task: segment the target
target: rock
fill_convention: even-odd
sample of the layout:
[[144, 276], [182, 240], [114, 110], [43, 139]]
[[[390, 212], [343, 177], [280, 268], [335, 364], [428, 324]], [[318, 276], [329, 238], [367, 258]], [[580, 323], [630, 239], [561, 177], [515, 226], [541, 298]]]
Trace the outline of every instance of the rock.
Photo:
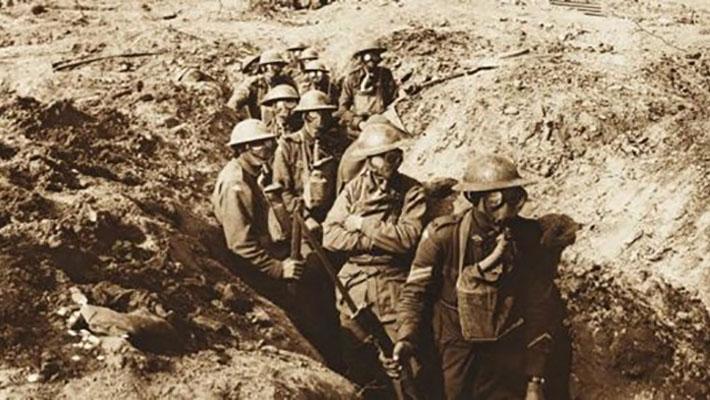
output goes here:
[[128, 337], [131, 343], [138, 348], [154, 351], [163, 351], [180, 348], [180, 341], [177, 332], [169, 322], [162, 318], [156, 316], [144, 309], [138, 310], [127, 314], [114, 311], [108, 308], [89, 305], [84, 305], [80, 311], [82, 316], [88, 324], [91, 331], [97, 333], [111, 336]]
[[84, 294], [76, 287], [72, 287], [68, 290], [70, 290], [70, 294], [71, 298], [76, 304], [80, 305], [84, 305], [88, 303], [88, 300]]
[[41, 381], [42, 379], [42, 375], [38, 373], [31, 373], [33, 374], [29, 374], [26, 379], [28, 383], [36, 383]]
[[33, 6], [32, 6], [30, 12], [34, 15], [39, 15], [44, 13], [48, 10], [47, 9], [44, 5], [38, 4]]
[[225, 325], [219, 321], [202, 315], [199, 315], [192, 318], [192, 322], [201, 328], [208, 331], [217, 332], [225, 330]]
[[255, 325], [264, 326], [269, 326], [273, 324], [271, 317], [263, 309], [259, 307], [255, 307], [248, 315], [249, 320]]
[[520, 112], [519, 111], [516, 107], [512, 106], [506, 106], [504, 110], [503, 109], [503, 114], [508, 115], [516, 115]]
[[279, 351], [275, 346], [271, 345], [265, 345], [260, 347], [260, 350], [265, 351], [263, 352], [278, 354], [279, 352]]
[[691, 313], [682, 311], [678, 311], [676, 314], [676, 318], [682, 321], [687, 321], [691, 319]]
[[176, 127], [176, 126], [180, 125], [180, 121], [176, 118], [173, 116], [169, 116], [171, 117], [167, 117], [163, 122], [163, 125], [169, 129]]
[[252, 309], [253, 303], [247, 294], [240, 290], [235, 284], [229, 283], [226, 284], [222, 283], [215, 284], [215, 290], [219, 293], [222, 304], [242, 314], [246, 313]]

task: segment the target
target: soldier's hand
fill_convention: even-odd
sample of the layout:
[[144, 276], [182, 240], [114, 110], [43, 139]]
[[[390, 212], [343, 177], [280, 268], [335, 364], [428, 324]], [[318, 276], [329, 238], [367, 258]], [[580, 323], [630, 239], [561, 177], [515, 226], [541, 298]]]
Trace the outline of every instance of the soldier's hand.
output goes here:
[[384, 370], [388, 376], [393, 379], [399, 379], [401, 375], [402, 365], [398, 362], [393, 359], [386, 356], [381, 352], [379, 354], [379, 360], [382, 365]]
[[413, 347], [408, 341], [398, 341], [394, 347], [392, 357], [390, 358], [381, 353], [379, 354], [379, 358], [387, 374], [390, 378], [396, 379], [400, 378], [404, 363], [406, 363], [413, 353]]
[[332, 156], [329, 156], [322, 158], [319, 160], [314, 162], [313, 164], [313, 168], [319, 170], [325, 167], [326, 165], [335, 160]]
[[264, 166], [262, 166], [261, 170], [257, 177], [257, 183], [260, 187], [265, 188], [269, 186], [271, 182], [271, 172], [268, 167]]
[[493, 250], [492, 253], [487, 256], [481, 261], [479, 263], [481, 269], [486, 270], [497, 263], [501, 257], [505, 252], [509, 244], [509, 240], [503, 232], [496, 237], [496, 246]]
[[317, 234], [321, 232], [322, 228], [321, 224], [313, 218], [312, 217], [308, 217], [305, 221], [306, 228], [313, 234]]
[[361, 215], [352, 214], [347, 216], [344, 222], [344, 226], [347, 231], [354, 232], [362, 230], [362, 227], [364, 219]]
[[543, 385], [538, 382], [529, 382], [527, 386], [525, 400], [543, 400], [545, 399], [543, 391]]
[[300, 280], [303, 274], [304, 270], [304, 262], [290, 258], [283, 261], [283, 278], [287, 280]]
[[412, 344], [408, 341], [400, 340], [395, 345], [393, 351], [393, 359], [401, 364], [405, 362], [412, 356], [414, 352], [414, 348]]

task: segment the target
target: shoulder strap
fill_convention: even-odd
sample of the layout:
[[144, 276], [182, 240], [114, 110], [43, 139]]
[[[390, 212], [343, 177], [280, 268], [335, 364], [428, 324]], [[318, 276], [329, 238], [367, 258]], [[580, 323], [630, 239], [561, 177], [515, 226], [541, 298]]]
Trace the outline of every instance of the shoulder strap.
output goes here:
[[469, 235], [473, 219], [473, 212], [471, 208], [464, 215], [460, 224], [459, 225], [457, 230], [454, 231], [458, 233], [458, 266], [459, 276], [461, 275], [465, 259], [466, 254]]

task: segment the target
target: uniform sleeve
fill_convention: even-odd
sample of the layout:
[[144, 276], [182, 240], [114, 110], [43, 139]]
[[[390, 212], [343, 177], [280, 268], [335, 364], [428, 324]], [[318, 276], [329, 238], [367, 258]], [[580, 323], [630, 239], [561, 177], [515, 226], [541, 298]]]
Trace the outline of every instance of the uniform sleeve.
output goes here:
[[275, 152], [273, 164], [273, 181], [281, 184], [283, 188], [282, 197], [287, 210], [291, 212], [293, 211], [298, 195], [295, 188], [294, 178], [288, 165], [293, 165], [293, 161], [289, 159], [289, 146], [286, 140], [281, 139]]
[[222, 223], [227, 244], [229, 249], [236, 254], [254, 265], [261, 271], [273, 278], [278, 279], [282, 278], [282, 262], [268, 255], [259, 242], [253, 224], [253, 211], [247, 206], [248, 200], [243, 188], [234, 187], [227, 190], [225, 194], [224, 214]]
[[371, 239], [374, 245], [386, 251], [399, 254], [404, 254], [410, 252], [416, 245], [419, 240], [423, 227], [423, 218], [426, 211], [426, 200], [423, 188], [417, 184], [406, 193], [401, 213], [396, 222], [383, 221], [374, 219], [365, 219], [362, 228], [363, 233]]
[[422, 323], [422, 318], [428, 299], [433, 298], [432, 293], [436, 281], [441, 279], [441, 271], [443, 264], [443, 249], [440, 241], [436, 239], [434, 225], [430, 224], [425, 231], [419, 244], [410, 271], [399, 298], [397, 319], [400, 323], [398, 334], [398, 340], [403, 340], [416, 344]]
[[255, 90], [254, 85], [255, 81], [251, 80], [248, 80], [235, 88], [233, 93], [227, 103], [227, 106], [235, 110], [239, 110], [243, 107], [248, 103], [249, 99], [253, 94]]
[[348, 215], [353, 203], [351, 191], [352, 185], [348, 185], [337, 197], [323, 224], [323, 244], [326, 249], [333, 251], [344, 251], [348, 252], [357, 251], [370, 251], [372, 247], [372, 243], [366, 236], [359, 232], [348, 231], [343, 224]]
[[524, 310], [526, 323], [524, 327], [526, 344], [525, 370], [528, 376], [544, 376], [546, 363], [554, 341], [554, 329], [559, 323], [556, 319], [558, 315], [557, 310], [558, 304], [556, 300], [557, 290], [554, 283], [554, 270], [552, 262], [542, 248], [538, 248], [536, 257], [530, 257], [535, 262], [530, 265], [531, 269], [526, 277], [522, 301], [525, 306]]
[[339, 108], [338, 112], [340, 116], [341, 124], [349, 127], [353, 129], [359, 129], [358, 124], [364, 120], [357, 116], [351, 109], [353, 105], [353, 101], [355, 90], [355, 84], [351, 76], [347, 76], [343, 81], [343, 85], [339, 100]]

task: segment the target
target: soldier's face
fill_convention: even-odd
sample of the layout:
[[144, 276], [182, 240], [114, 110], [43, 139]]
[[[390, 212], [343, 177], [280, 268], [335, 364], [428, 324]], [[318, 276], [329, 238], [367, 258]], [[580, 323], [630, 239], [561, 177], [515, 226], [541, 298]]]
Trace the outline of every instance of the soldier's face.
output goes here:
[[389, 179], [393, 176], [400, 166], [403, 160], [402, 150], [396, 149], [383, 154], [370, 157], [368, 160], [369, 165], [372, 171], [378, 176], [385, 179]]
[[503, 223], [516, 217], [519, 213], [527, 199], [527, 192], [522, 188], [516, 187], [501, 190], [488, 192], [482, 195], [480, 205], [483, 211], [493, 219], [497, 223]]
[[258, 162], [264, 163], [265, 162], [269, 162], [272, 158], [274, 154], [276, 146], [276, 142], [275, 139], [268, 139], [253, 143], [249, 145], [249, 154]]
[[289, 51], [291, 55], [293, 60], [297, 60], [299, 59], [302, 52], [302, 50], [300, 49], [294, 49]]
[[283, 70], [283, 66], [280, 64], [268, 64], [263, 66], [262, 65], [264, 75], [267, 79], [271, 79], [277, 76], [281, 75], [281, 74]]
[[296, 100], [288, 99], [284, 99], [282, 100], [278, 100], [274, 103], [273, 107], [275, 116], [283, 120], [284, 120], [290, 117], [294, 108], [298, 105]]
[[321, 131], [326, 127], [329, 117], [329, 111], [323, 110], [317, 111], [310, 111], [305, 114], [304, 118], [304, 122], [310, 127], [317, 132]]
[[315, 83], [319, 83], [324, 80], [325, 76], [326, 76], [324, 72], [322, 71], [308, 71], [308, 76], [311, 81]]
[[366, 52], [361, 55], [361, 60], [364, 65], [370, 70], [372, 70], [379, 64], [381, 60], [381, 56], [378, 53], [374, 52]]

